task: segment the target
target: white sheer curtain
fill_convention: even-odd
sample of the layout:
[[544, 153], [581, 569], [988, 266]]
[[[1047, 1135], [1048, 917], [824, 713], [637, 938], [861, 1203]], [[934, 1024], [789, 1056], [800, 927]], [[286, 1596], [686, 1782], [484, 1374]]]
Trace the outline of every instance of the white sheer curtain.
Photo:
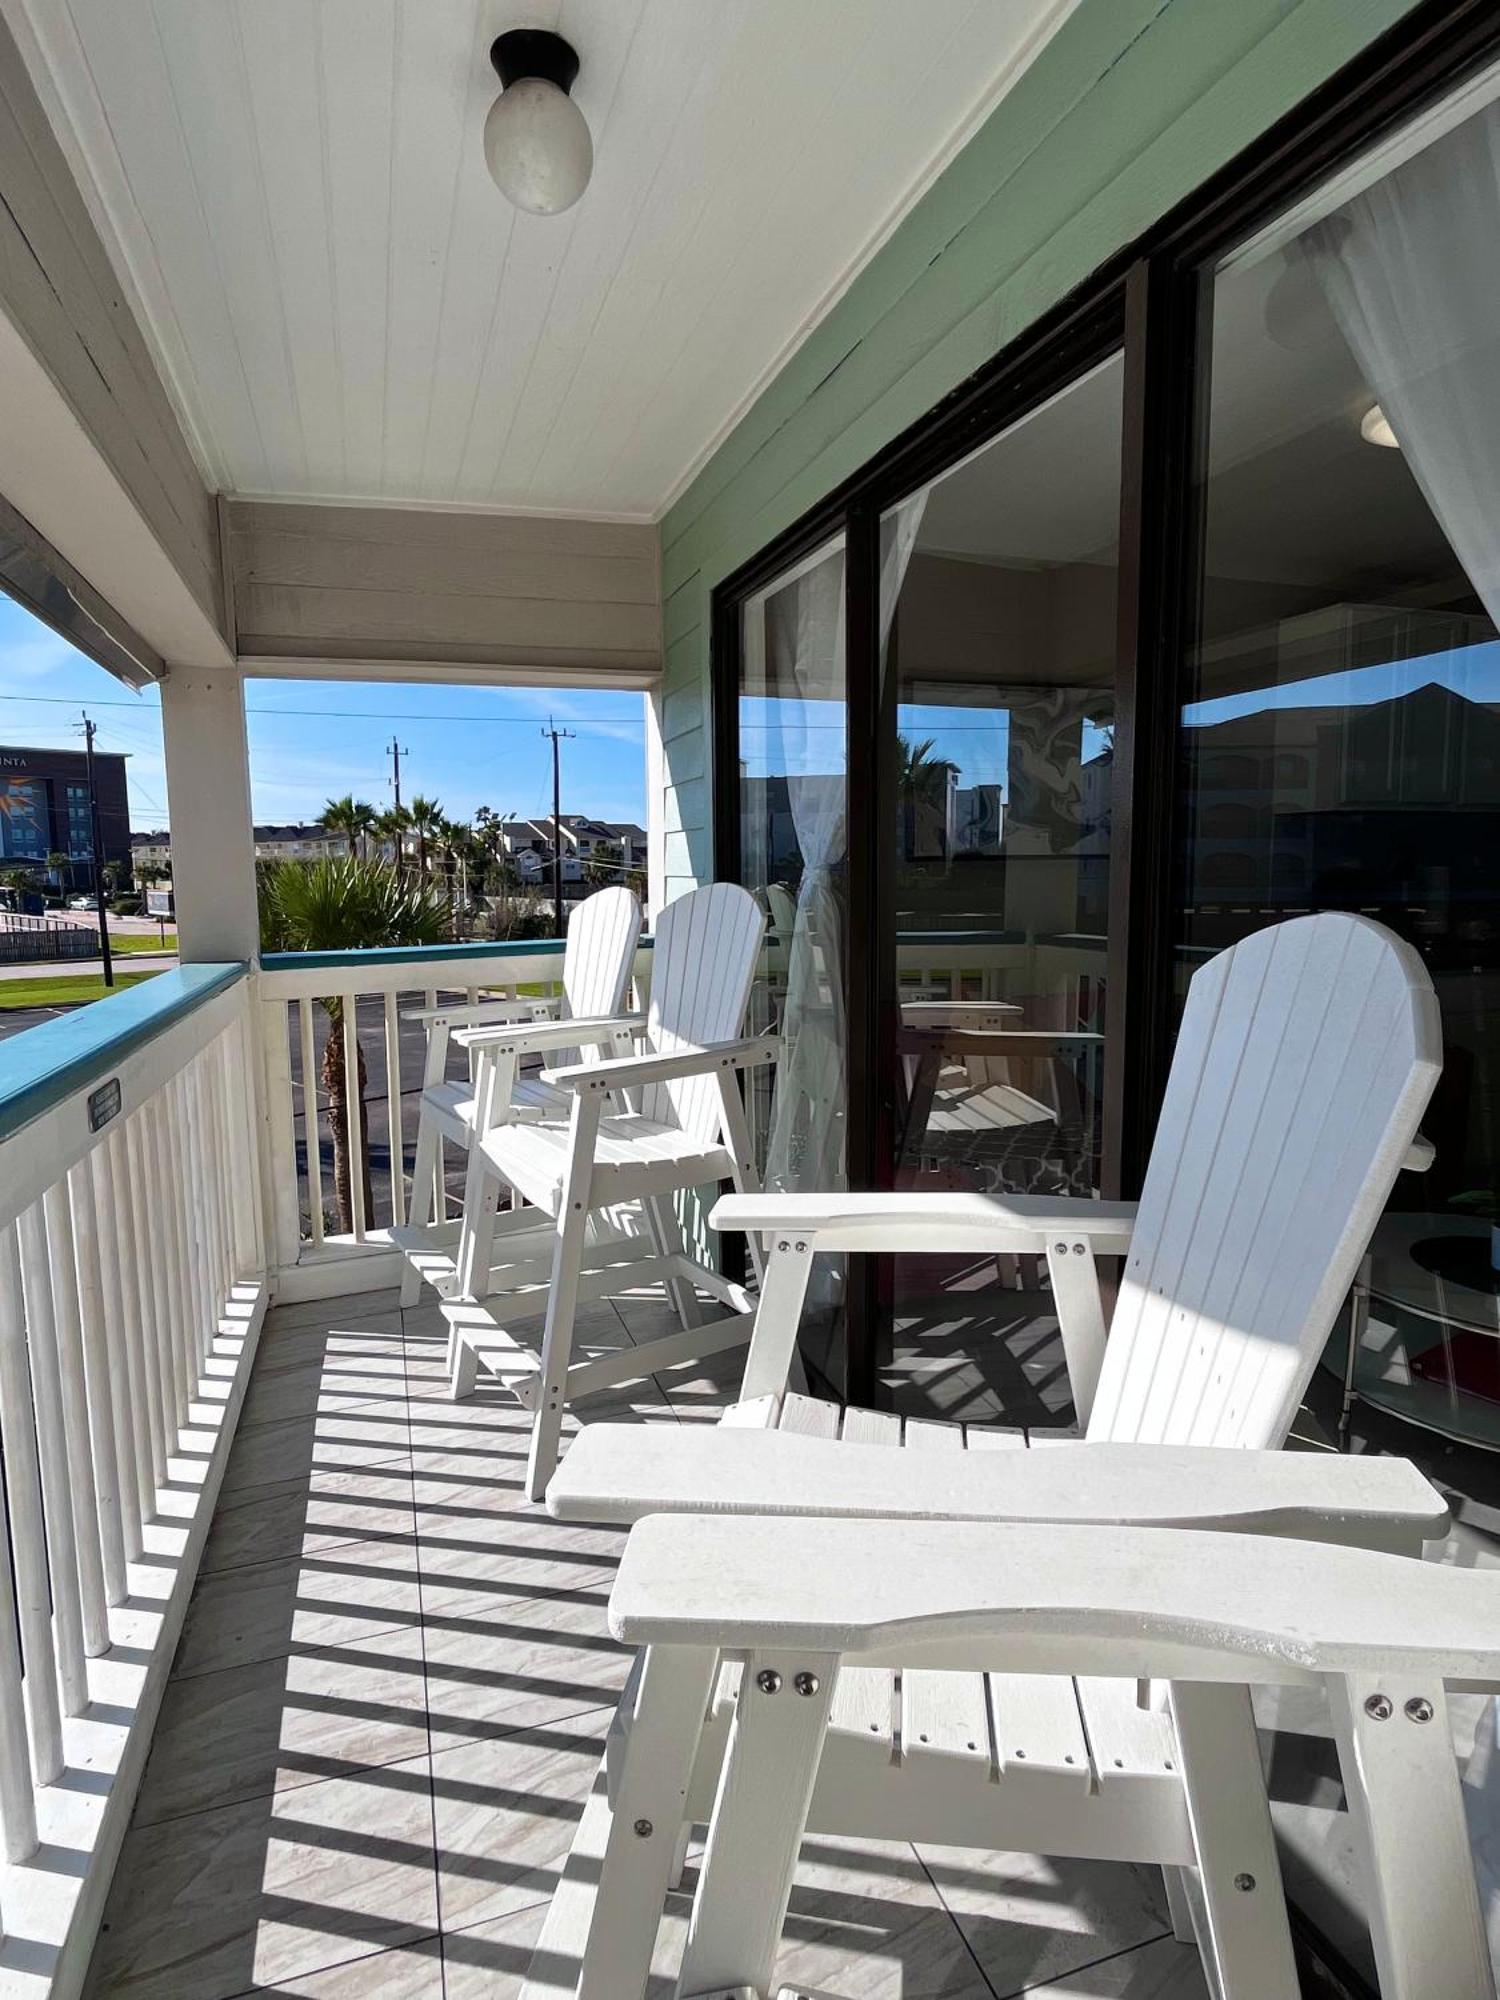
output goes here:
[[1337, 321], [1429, 504], [1491, 619], [1500, 625], [1500, 108], [1485, 108], [1302, 234], [1300, 241]]
[[[784, 1189], [835, 1189], [845, 1183], [844, 1115], [848, 1084], [841, 911], [833, 883], [846, 854], [844, 551], [841, 547], [770, 595], [765, 604], [767, 680], [776, 693], [780, 741], [775, 754], [787, 777], [788, 802], [803, 865], [789, 950], [782, 1024], [783, 1050], [778, 1069], [766, 1165], [767, 1186]], [[882, 673], [891, 624], [928, 495], [923, 489], [882, 519], [880, 551], [880, 664]]]
[[842, 546], [769, 596], [765, 607], [767, 675], [779, 728], [775, 761], [787, 774], [788, 804], [803, 864], [789, 949], [782, 1021], [783, 1050], [778, 1067], [766, 1167], [767, 1185], [783, 1189], [836, 1187], [842, 1160], [842, 1113], [845, 1091], [845, 1045], [839, 912], [833, 889], [833, 872], [845, 855], [845, 761], [843, 739], [845, 686], [844, 553]]

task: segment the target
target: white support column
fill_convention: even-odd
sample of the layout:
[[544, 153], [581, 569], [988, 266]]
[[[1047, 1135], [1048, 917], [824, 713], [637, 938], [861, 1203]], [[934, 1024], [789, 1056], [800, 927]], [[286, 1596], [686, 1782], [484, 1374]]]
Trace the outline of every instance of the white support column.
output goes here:
[[182, 960], [199, 963], [254, 959], [258, 946], [254, 851], [242, 678], [237, 671], [171, 666], [161, 690], [172, 848], [173, 887]]

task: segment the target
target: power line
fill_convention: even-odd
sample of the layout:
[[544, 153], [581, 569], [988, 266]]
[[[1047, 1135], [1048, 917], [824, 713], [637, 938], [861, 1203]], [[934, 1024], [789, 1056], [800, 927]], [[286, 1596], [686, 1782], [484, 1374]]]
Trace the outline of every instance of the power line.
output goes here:
[[[536, 712], [505, 712], [480, 715], [445, 712], [346, 711], [290, 706], [246, 706], [246, 715], [279, 715], [403, 724], [413, 722], [511, 723], [536, 721]], [[567, 721], [583, 726], [640, 727], [629, 715], [615, 716], [569, 716]], [[30, 696], [3, 694], [0, 700], [73, 707], [73, 698]], [[139, 714], [150, 712], [149, 707], [138, 702], [102, 701], [90, 705], [134, 710]]]

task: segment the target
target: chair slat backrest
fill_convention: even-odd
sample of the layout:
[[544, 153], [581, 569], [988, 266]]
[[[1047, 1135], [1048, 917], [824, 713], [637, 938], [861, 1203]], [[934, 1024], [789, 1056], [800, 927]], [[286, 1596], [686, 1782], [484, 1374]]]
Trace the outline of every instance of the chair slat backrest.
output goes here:
[[[562, 980], [564, 1017], [582, 1019], [612, 1016], [621, 1013], [634, 964], [642, 923], [641, 907], [633, 892], [622, 886], [612, 886], [596, 892], [576, 905], [568, 920]], [[597, 1062], [607, 1051], [596, 1045], [552, 1059], [557, 1063]]]
[[[662, 909], [654, 930], [648, 1034], [649, 1047], [661, 1055], [741, 1036], [766, 921], [752, 894], [736, 884], [716, 883], [691, 891]], [[649, 1087], [643, 1094], [642, 1111], [649, 1118], [676, 1125], [707, 1146], [720, 1136], [721, 1102], [717, 1078], [702, 1076]]]
[[1191, 982], [1088, 1431], [1090, 1438], [1278, 1449], [1284, 1440], [1437, 1080], [1442, 1046], [1436, 995], [1418, 954], [1382, 927], [1357, 916], [1329, 912], [1268, 927], [1208, 961]]

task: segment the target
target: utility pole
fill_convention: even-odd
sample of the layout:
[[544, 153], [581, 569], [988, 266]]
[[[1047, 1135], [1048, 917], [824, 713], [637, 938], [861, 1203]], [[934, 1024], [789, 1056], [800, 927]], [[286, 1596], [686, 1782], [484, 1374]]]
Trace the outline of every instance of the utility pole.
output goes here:
[[553, 866], [553, 895], [555, 911], [555, 936], [560, 941], [565, 935], [563, 911], [561, 827], [560, 816], [560, 740], [575, 738], [576, 732], [557, 728], [549, 715], [549, 723], [541, 732], [544, 738], [550, 736], [552, 749], [554, 845]]
[[389, 749], [392, 760], [392, 779], [394, 798], [394, 809], [398, 814], [401, 808], [401, 793], [400, 760], [402, 756], [410, 754], [408, 747], [399, 745], [398, 740], [393, 736]]
[[101, 952], [103, 982], [107, 989], [114, 984], [103, 867], [103, 848], [94, 759], [94, 742], [96, 726], [84, 710], [82, 726], [85, 739], [86, 779], [89, 805], [95, 896]]

